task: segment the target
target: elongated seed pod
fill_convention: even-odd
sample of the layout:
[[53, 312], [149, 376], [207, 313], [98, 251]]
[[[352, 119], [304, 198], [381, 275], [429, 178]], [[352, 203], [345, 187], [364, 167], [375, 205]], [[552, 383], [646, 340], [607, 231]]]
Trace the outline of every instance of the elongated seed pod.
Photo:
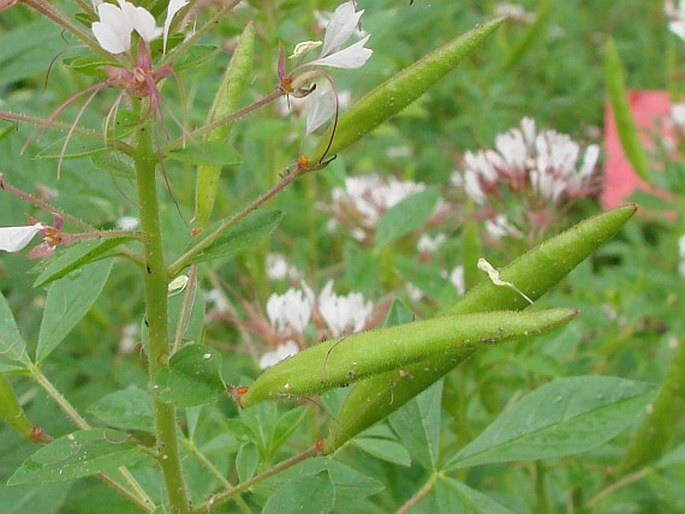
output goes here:
[[[242, 96], [253, 69], [255, 38], [255, 31], [253, 23], [249, 22], [240, 37], [228, 66], [223, 76], [206, 123], [226, 117], [237, 110], [240, 105]], [[221, 167], [212, 165], [200, 164], [197, 169], [195, 207], [195, 220], [197, 229], [204, 229], [210, 217], [218, 190]], [[223, 141], [227, 142], [233, 122], [212, 129], [205, 138], [212, 142]]]
[[[405, 367], [401, 377], [398, 371], [379, 374], [357, 383], [345, 400], [337, 416], [336, 421], [324, 443], [324, 454], [330, 454], [360, 432], [386, 417], [405, 403], [419, 394], [469, 357], [476, 349], [472, 348], [453, 361], [437, 358], [430, 358]], [[543, 295], [596, 249], [613, 236], [635, 212], [636, 206], [624, 206], [586, 220], [531, 250], [501, 269], [500, 276], [504, 281], [511, 282], [534, 300]], [[508, 309], [523, 309], [530, 304], [518, 294], [509, 288], [497, 286], [490, 282], [483, 282], [470, 291], [462, 300], [442, 313], [443, 316]]]
[[[335, 131], [334, 138], [328, 151], [328, 155], [334, 155], [358, 140], [382, 123], [402, 110], [418, 98], [469, 55], [491, 35], [505, 19], [499, 18], [478, 26], [430, 53], [412, 65], [403, 70], [375, 88], [363, 97], [341, 117]], [[317, 162], [324, 158], [330, 139], [324, 136], [309, 161]]]
[[552, 309], [538, 312], [502, 312], [480, 313], [431, 319], [388, 328], [369, 331], [321, 343], [295, 355], [264, 372], [241, 398], [240, 402], [243, 407], [248, 407], [260, 401], [274, 399], [315, 394], [382, 372], [399, 368], [408, 364], [432, 357], [444, 362], [456, 359], [482, 345], [496, 343], [546, 331], [567, 322], [575, 315], [575, 311], [567, 309]]
[[649, 165], [646, 152], [640, 140], [637, 127], [631, 113], [624, 81], [622, 62], [612, 38], [608, 38], [605, 47], [605, 65], [607, 90], [619, 139], [625, 154], [636, 173], [644, 180], [649, 180]]

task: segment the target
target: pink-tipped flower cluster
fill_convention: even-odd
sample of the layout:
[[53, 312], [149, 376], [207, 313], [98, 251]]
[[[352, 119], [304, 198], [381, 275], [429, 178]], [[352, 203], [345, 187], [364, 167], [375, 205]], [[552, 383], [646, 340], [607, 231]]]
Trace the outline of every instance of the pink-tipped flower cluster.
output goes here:
[[464, 156], [463, 170], [453, 173], [452, 182], [462, 187], [466, 194], [480, 210], [480, 215], [488, 220], [488, 229], [493, 237], [498, 238], [508, 235], [519, 237], [524, 234], [540, 236], [549, 224], [555, 221], [556, 212], [578, 198], [590, 196], [596, 192], [596, 185], [593, 174], [599, 155], [599, 147], [593, 143], [584, 149], [568, 135], [552, 130], [537, 131], [535, 121], [525, 117], [519, 126], [496, 136], [495, 149], [488, 149], [474, 153], [467, 150]]

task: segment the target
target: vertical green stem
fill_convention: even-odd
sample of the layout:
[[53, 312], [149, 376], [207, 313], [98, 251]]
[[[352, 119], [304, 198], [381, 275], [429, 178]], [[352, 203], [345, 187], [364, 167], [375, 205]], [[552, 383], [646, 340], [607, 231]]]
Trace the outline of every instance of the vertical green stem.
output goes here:
[[[167, 275], [165, 270], [155, 172], [157, 163], [153, 149], [149, 123], [145, 123], [138, 128], [136, 138], [136, 151], [134, 157], [137, 184], [140, 222], [142, 230], [146, 233], [144, 282], [146, 307], [146, 323], [149, 331], [147, 345], [149, 376], [150, 383], [153, 383], [156, 373], [162, 368], [168, 365], [169, 352], [167, 308]], [[177, 438], [177, 430], [174, 407], [154, 398], [154, 411], [158, 458], [164, 478], [169, 512], [173, 514], [187, 514], [190, 510], [185, 483], [183, 478]]]

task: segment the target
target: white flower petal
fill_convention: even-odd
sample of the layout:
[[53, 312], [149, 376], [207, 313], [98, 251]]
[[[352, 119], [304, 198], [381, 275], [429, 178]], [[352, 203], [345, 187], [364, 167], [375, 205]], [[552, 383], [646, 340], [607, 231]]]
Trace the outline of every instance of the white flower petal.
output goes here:
[[92, 24], [91, 28], [98, 42], [102, 48], [111, 53], [116, 55], [127, 51], [131, 45], [131, 35], [133, 27], [127, 15], [118, 7], [109, 3], [103, 3], [98, 6], [98, 14], [100, 21]]
[[370, 36], [367, 36], [350, 46], [334, 53], [314, 60], [310, 65], [326, 66], [345, 69], [355, 69], [364, 65], [373, 54], [373, 50], [364, 47]]
[[299, 352], [299, 348], [295, 342], [290, 340], [280, 345], [273, 351], [263, 354], [259, 362], [260, 369], [266, 369], [289, 357], [298, 353]]
[[326, 56], [340, 48], [347, 40], [354, 31], [364, 11], [362, 10], [355, 12], [354, 2], [349, 1], [340, 5], [333, 14], [326, 28], [324, 39], [324, 43], [321, 55]]
[[336, 106], [335, 94], [332, 90], [323, 88], [318, 88], [308, 95], [305, 100], [306, 108], [306, 135], [310, 134], [320, 127], [334, 115]]
[[118, 0], [123, 12], [127, 15], [133, 28], [140, 36], [144, 41], [149, 42], [159, 35], [156, 25], [155, 19], [153, 15], [143, 7], [137, 7], [131, 3], [126, 1]]
[[167, 14], [164, 25], [163, 30], [163, 52], [166, 53], [167, 42], [168, 38], [169, 31], [174, 17], [184, 6], [188, 4], [188, 0], [170, 0], [167, 10]]
[[28, 245], [35, 235], [45, 228], [44, 224], [38, 223], [34, 225], [15, 227], [0, 227], [0, 250], [12, 253], [20, 251]]

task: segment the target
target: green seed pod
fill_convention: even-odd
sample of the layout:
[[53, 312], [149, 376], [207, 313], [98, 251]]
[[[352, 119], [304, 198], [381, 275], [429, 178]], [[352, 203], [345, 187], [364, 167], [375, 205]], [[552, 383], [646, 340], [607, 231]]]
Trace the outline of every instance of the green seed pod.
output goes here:
[[577, 312], [569, 309], [553, 309], [544, 311], [523, 313], [505, 312], [480, 313], [445, 317], [416, 322], [383, 329], [374, 330], [320, 343], [280, 363], [263, 373], [240, 399], [241, 406], [248, 407], [265, 400], [317, 394], [389, 370], [396, 370], [406, 365], [432, 357], [441, 362], [459, 361], [464, 354], [472, 352], [478, 346], [505, 341], [531, 334], [537, 334], [568, 322]]
[[33, 426], [28, 419], [18, 402], [11, 385], [4, 375], [0, 374], [0, 416], [7, 423], [19, 432], [25, 438], [31, 440]]
[[[636, 206], [624, 206], [583, 221], [565, 232], [544, 242], [501, 269], [500, 276], [504, 281], [511, 282], [533, 299], [538, 299], [602, 244], [615, 235], [636, 210]], [[464, 352], [456, 362], [438, 358], [432, 358], [407, 366], [403, 373], [409, 379], [401, 380], [397, 371], [379, 374], [356, 384], [344, 402], [324, 446], [324, 453], [329, 454], [360, 432], [386, 417], [434, 383], [471, 355], [475, 350]], [[494, 285], [490, 280], [481, 283], [468, 293], [460, 302], [443, 312], [444, 316], [509, 309], [522, 309], [529, 305], [519, 294], [508, 288]]]
[[[223, 76], [208, 117], [207, 124], [225, 117], [236, 111], [239, 107], [243, 93], [252, 73], [254, 56], [255, 36], [254, 24], [250, 22], [245, 28], [239, 40], [229, 64]], [[210, 216], [218, 190], [221, 167], [212, 165], [200, 164], [198, 168], [196, 183], [195, 210], [196, 228], [203, 229], [206, 225]], [[231, 122], [209, 131], [205, 139], [214, 142], [227, 142], [233, 123]]]
[[[454, 40], [435, 50], [377, 87], [362, 98], [340, 118], [332, 143], [327, 155], [334, 155], [358, 140], [382, 123], [402, 110], [418, 98], [469, 55], [493, 33], [505, 19], [500, 18], [478, 26]], [[310, 162], [318, 162], [324, 158], [330, 140], [325, 136], [311, 157]]]
[[656, 461], [662, 454], [677, 433], [685, 406], [685, 344], [682, 340], [676, 342], [677, 345], [657, 395], [648, 412], [638, 429], [633, 435], [628, 449], [618, 470], [620, 475], [640, 468], [649, 463]]
[[640, 140], [637, 127], [631, 113], [626, 91], [621, 60], [613, 40], [609, 38], [606, 43], [605, 50], [605, 65], [607, 90], [612, 109], [618, 135], [625, 154], [633, 168], [643, 180], [649, 180], [649, 164], [645, 150]]

